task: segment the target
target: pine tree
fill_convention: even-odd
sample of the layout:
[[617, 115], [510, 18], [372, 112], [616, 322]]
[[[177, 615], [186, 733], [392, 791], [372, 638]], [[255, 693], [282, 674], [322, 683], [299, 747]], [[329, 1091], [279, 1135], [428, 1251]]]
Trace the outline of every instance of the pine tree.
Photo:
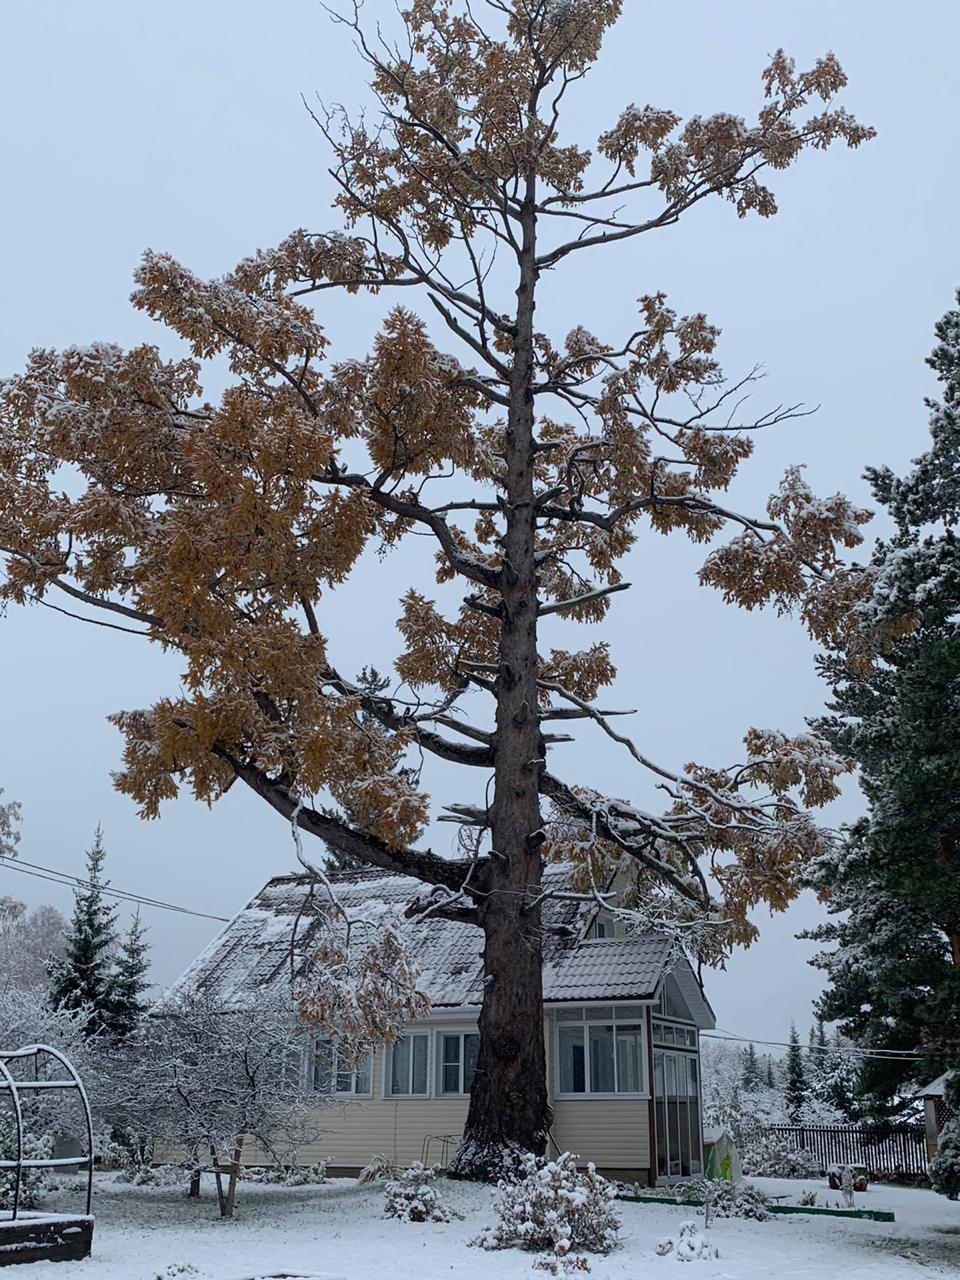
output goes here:
[[147, 980], [149, 944], [145, 940], [145, 931], [138, 913], [134, 917], [117, 954], [112, 978], [109, 1007], [108, 1028], [111, 1036], [118, 1040], [123, 1039], [135, 1030], [147, 1008], [143, 996], [149, 985]]
[[65, 956], [51, 967], [51, 1002], [55, 1008], [88, 1010], [85, 1031], [88, 1036], [109, 1030], [114, 984], [113, 963], [116, 940], [116, 910], [105, 902], [103, 891], [109, 883], [102, 878], [102, 870], [105, 857], [102, 828], [98, 825], [86, 862], [86, 886], [75, 890], [73, 916], [68, 930]]
[[807, 935], [833, 945], [812, 960], [829, 975], [829, 985], [818, 1012], [861, 1046], [924, 1051], [924, 1064], [865, 1061], [861, 1080], [868, 1105], [878, 1113], [895, 1106], [906, 1082], [938, 1073], [954, 1059], [960, 1042], [960, 737], [955, 730], [960, 716], [960, 496], [960, 310], [952, 310], [936, 325], [938, 344], [928, 362], [943, 385], [942, 401], [929, 401], [931, 445], [903, 478], [884, 468], [866, 472], [877, 498], [894, 521], [895, 536], [877, 544], [870, 568], [874, 588], [862, 611], [862, 628], [852, 644], [837, 645], [818, 662], [833, 689], [832, 713], [814, 724], [837, 749], [856, 761], [869, 813], [847, 832], [845, 842], [816, 864], [812, 882], [828, 902], [833, 920]]
[[795, 1024], [791, 1023], [789, 1042], [786, 1058], [784, 1084], [784, 1099], [788, 1115], [793, 1123], [798, 1123], [807, 1097], [807, 1080], [799, 1036]]
[[748, 1092], [756, 1092], [762, 1085], [762, 1077], [757, 1053], [754, 1044], [750, 1043], [743, 1055], [743, 1067], [741, 1081], [742, 1088]]
[[776, 1081], [774, 1072], [773, 1061], [770, 1055], [766, 1055], [765, 1060], [765, 1081], [766, 1087], [772, 1089], [776, 1087]]

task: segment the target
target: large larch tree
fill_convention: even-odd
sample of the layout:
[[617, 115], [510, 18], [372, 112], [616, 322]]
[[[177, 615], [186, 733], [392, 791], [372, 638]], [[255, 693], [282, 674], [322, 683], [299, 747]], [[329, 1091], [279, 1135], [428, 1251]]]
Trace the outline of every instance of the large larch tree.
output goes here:
[[[840, 496], [818, 501], [794, 469], [758, 519], [727, 508], [722, 496], [760, 427], [790, 414], [786, 408], [744, 420], [739, 406], [753, 376], [725, 383], [714, 354], [718, 333], [702, 314], [678, 315], [654, 286], [640, 301], [632, 333], [596, 336], [578, 325], [563, 337], [537, 308], [544, 280], [585, 256], [659, 231], [712, 197], [729, 202], [739, 218], [777, 211], [766, 175], [836, 141], [855, 146], [871, 134], [833, 101], [846, 80], [832, 54], [802, 72], [780, 51], [765, 70], [755, 123], [724, 112], [683, 122], [672, 110], [630, 104], [589, 149], [560, 135], [569, 93], [590, 71], [620, 0], [489, 0], [479, 7], [414, 0], [399, 18], [400, 44], [363, 30], [358, 11], [345, 17], [382, 109], [376, 123], [318, 109], [344, 228], [325, 234], [302, 230], [208, 282], [161, 252], [144, 255], [133, 303], [190, 344], [188, 359], [165, 359], [155, 346], [38, 350], [2, 391], [0, 427], [0, 546], [8, 553], [4, 598], [95, 613], [183, 656], [183, 693], [114, 717], [127, 742], [118, 784], [150, 816], [185, 783], [210, 802], [238, 779], [295, 826], [302, 861], [323, 878], [299, 837], [314, 836], [344, 857], [418, 878], [425, 885], [420, 911], [472, 922], [482, 931], [484, 976], [480, 1054], [457, 1171], [489, 1177], [516, 1148], [542, 1152], [550, 1122], [541, 1021], [542, 866], [548, 857], [575, 861], [571, 892], [601, 894], [615, 864], [636, 869], [636, 911], [715, 921], [706, 950], [751, 937], [748, 908], [761, 899], [780, 909], [795, 893], [801, 869], [826, 843], [806, 809], [833, 797], [842, 763], [813, 735], [750, 729], [743, 761], [729, 767], [661, 766], [615, 728], [595, 699], [616, 675], [603, 639], [583, 649], [545, 647], [543, 618], [600, 624], [624, 583], [619, 566], [645, 527], [706, 542], [730, 528], [734, 539], [711, 550], [700, 576], [737, 604], [795, 609], [821, 638], [841, 630], [863, 583], [840, 559], [868, 516]], [[415, 534], [433, 539], [438, 582], [462, 584], [462, 604], [412, 588], [402, 597], [396, 665], [404, 697], [365, 687], [334, 666], [327, 649], [341, 585], [367, 549], [385, 549]], [[548, 752], [579, 721], [593, 722], [631, 753], [667, 798], [663, 814], [600, 794], [548, 766]], [[396, 294], [367, 358], [335, 361], [318, 314], [328, 294]], [[445, 808], [462, 825], [455, 855], [424, 848], [417, 836], [433, 812], [417, 764], [432, 757], [464, 768], [474, 781]], [[201, 366], [215, 357], [232, 379], [215, 402], [202, 398]]]

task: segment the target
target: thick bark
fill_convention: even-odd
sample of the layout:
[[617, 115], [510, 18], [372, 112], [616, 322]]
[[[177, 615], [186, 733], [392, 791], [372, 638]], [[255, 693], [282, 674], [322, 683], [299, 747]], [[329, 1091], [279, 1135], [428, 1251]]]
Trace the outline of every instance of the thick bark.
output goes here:
[[542, 1027], [542, 946], [539, 898], [541, 879], [539, 777], [545, 761], [537, 701], [537, 592], [534, 491], [533, 318], [535, 299], [535, 218], [531, 177], [524, 217], [517, 305], [517, 321], [505, 447], [507, 506], [501, 581], [502, 619], [496, 692], [495, 779], [491, 818], [492, 856], [478, 908], [484, 935], [484, 996], [480, 1019], [480, 1050], [464, 1135], [452, 1169], [460, 1177], [491, 1179], [499, 1176], [520, 1152], [543, 1153], [551, 1121], [546, 1084], [545, 1048]]

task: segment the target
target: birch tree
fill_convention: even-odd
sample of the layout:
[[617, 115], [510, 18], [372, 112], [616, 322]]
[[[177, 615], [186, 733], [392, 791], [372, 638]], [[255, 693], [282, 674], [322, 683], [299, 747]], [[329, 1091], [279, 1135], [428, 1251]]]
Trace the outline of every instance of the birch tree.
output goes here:
[[[362, 25], [359, 9], [342, 15], [382, 109], [376, 121], [318, 107], [314, 117], [330, 153], [339, 228], [297, 232], [216, 280], [203, 280], [165, 253], [144, 254], [133, 303], [189, 344], [188, 357], [167, 360], [154, 345], [38, 350], [1, 391], [0, 546], [7, 552], [6, 600], [42, 603], [138, 634], [183, 658], [182, 692], [113, 717], [126, 742], [118, 784], [150, 818], [184, 785], [209, 803], [239, 780], [299, 831], [345, 856], [422, 881], [421, 911], [470, 922], [482, 930], [484, 978], [480, 1055], [457, 1171], [490, 1177], [516, 1148], [542, 1153], [550, 1123], [541, 1022], [542, 869], [546, 857], [574, 860], [573, 892], [601, 896], [614, 867], [634, 869], [636, 911], [665, 903], [679, 920], [715, 919], [714, 949], [751, 938], [750, 905], [784, 906], [826, 839], [806, 811], [835, 795], [839, 762], [814, 735], [750, 728], [742, 761], [718, 766], [661, 761], [618, 729], [597, 698], [616, 677], [606, 639], [549, 646], [544, 632], [571, 621], [600, 628], [623, 590], [622, 561], [641, 538], [674, 533], [711, 546], [700, 576], [735, 605], [795, 610], [819, 638], [841, 632], [862, 585], [841, 559], [868, 516], [840, 495], [818, 500], [793, 469], [763, 514], [741, 514], [723, 496], [761, 429], [792, 414], [784, 405], [751, 417], [741, 403], [756, 373], [725, 380], [715, 354], [718, 330], [703, 314], [679, 315], [651, 280], [629, 333], [560, 332], [538, 305], [546, 278], [672, 226], [705, 201], [725, 201], [740, 219], [776, 213], [770, 177], [809, 150], [862, 143], [871, 133], [835, 102], [846, 78], [831, 53], [802, 71], [780, 50], [762, 73], [754, 121], [723, 112], [683, 121], [670, 108], [628, 105], [589, 149], [565, 133], [568, 104], [620, 13], [620, 0], [490, 0], [477, 6], [411, 0], [396, 45]], [[335, 624], [337, 591], [364, 553], [416, 537], [434, 553], [438, 593], [414, 584], [400, 600], [397, 696], [362, 688], [333, 662], [326, 640]], [[552, 748], [578, 726], [609, 737], [666, 798], [663, 813], [598, 793], [553, 763]], [[329, 325], [358, 292], [384, 297], [383, 322], [365, 359], [337, 360]], [[429, 761], [462, 766], [467, 794], [429, 799]], [[431, 847], [416, 835], [441, 806], [461, 827], [456, 847]], [[230, 368], [230, 386], [215, 400], [203, 398], [201, 369], [211, 358]]]

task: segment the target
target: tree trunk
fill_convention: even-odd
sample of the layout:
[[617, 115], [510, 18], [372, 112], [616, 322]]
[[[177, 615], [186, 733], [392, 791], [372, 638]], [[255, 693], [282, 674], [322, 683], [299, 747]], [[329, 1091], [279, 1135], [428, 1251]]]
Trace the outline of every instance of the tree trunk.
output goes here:
[[188, 1197], [193, 1198], [199, 1198], [201, 1193], [201, 1173], [199, 1169], [195, 1169], [191, 1171], [188, 1192]]
[[243, 1134], [237, 1134], [229, 1177], [223, 1216], [232, 1218], [234, 1206], [237, 1182], [241, 1165], [243, 1141]]
[[219, 1210], [221, 1218], [226, 1217], [226, 1205], [220, 1165], [214, 1145], [211, 1142], [210, 1147], [211, 1157], [215, 1178]]
[[540, 905], [542, 824], [539, 800], [539, 777], [545, 763], [537, 696], [537, 567], [535, 558], [534, 455], [534, 366], [533, 321], [536, 286], [534, 188], [532, 175], [528, 180], [517, 296], [517, 316], [505, 448], [507, 505], [501, 590], [502, 608], [497, 695], [494, 792], [491, 813], [492, 865], [478, 906], [484, 933], [484, 993], [480, 1020], [480, 1050], [463, 1139], [452, 1162], [452, 1173], [465, 1178], [494, 1179], [512, 1166], [521, 1152], [543, 1153], [552, 1118], [547, 1097], [542, 997], [542, 946]]

